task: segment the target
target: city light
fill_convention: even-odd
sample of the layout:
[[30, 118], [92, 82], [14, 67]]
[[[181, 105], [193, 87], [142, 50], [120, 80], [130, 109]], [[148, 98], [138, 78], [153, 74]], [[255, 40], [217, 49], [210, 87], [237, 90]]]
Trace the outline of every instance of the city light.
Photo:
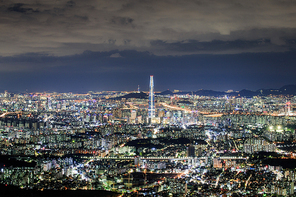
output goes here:
[[[268, 97], [256, 98], [197, 96], [177, 94], [173, 97], [155, 94], [153, 76], [151, 76], [148, 97], [138, 98], [129, 97], [142, 93], [126, 92], [106, 92], [95, 94], [76, 94], [36, 93], [35, 100], [25, 94], [19, 96], [17, 102], [13, 97], [0, 101], [1, 108], [7, 107], [0, 116], [0, 142], [3, 164], [0, 171], [0, 180], [2, 184], [14, 185], [20, 188], [32, 188], [43, 191], [50, 189], [59, 190], [107, 190], [111, 192], [143, 195], [186, 194], [193, 196], [197, 194], [204, 196], [214, 195], [217, 188], [222, 188], [221, 192], [228, 193], [236, 192], [243, 196], [255, 190], [260, 194], [264, 193], [273, 194], [273, 188], [286, 188], [286, 191], [278, 189], [277, 194], [293, 194], [292, 181], [284, 177], [292, 176], [293, 171], [285, 167], [286, 163], [293, 164], [295, 157], [294, 151], [296, 138], [294, 133], [296, 121], [293, 117], [293, 108], [289, 109], [289, 114], [285, 114], [286, 105], [270, 105], [271, 101], [284, 102], [282, 97]], [[19, 105], [6, 105], [9, 99]], [[20, 177], [21, 182], [9, 177]], [[208, 190], [203, 190], [201, 185], [207, 185]], [[11, 165], [12, 160], [21, 167]], [[281, 164], [272, 164], [273, 159]], [[191, 188], [201, 188], [196, 190]]]

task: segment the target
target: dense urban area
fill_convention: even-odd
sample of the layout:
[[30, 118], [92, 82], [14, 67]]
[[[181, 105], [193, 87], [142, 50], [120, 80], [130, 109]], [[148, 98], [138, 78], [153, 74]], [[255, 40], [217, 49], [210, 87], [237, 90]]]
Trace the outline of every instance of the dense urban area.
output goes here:
[[108, 91], [104, 92], [89, 92], [85, 94], [63, 93], [24, 93], [14, 94], [6, 91], [0, 95], [0, 148], [0, 183], [4, 186], [17, 188], [21, 190], [35, 190], [42, 193], [51, 190], [69, 190], [84, 191], [95, 190], [99, 192], [111, 191], [105, 196], [252, 196], [294, 196], [294, 184], [296, 179], [295, 166], [296, 115], [294, 111], [296, 97], [289, 95], [259, 95], [246, 97], [238, 95], [204, 96], [178, 91], [154, 92], [153, 77], [150, 81], [150, 92], [135, 91], [131, 92]]

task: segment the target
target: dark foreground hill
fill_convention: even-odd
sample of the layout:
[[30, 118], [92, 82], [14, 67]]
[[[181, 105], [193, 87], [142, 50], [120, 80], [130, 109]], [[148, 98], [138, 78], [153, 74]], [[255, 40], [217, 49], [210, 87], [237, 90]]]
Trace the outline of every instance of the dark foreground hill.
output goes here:
[[0, 185], [1, 197], [74, 197], [78, 196], [85, 197], [118, 197], [120, 194], [108, 191], [100, 190], [61, 190], [63, 191], [55, 190], [43, 190], [43, 191], [27, 189], [18, 189], [20, 188], [14, 186], [10, 186]]

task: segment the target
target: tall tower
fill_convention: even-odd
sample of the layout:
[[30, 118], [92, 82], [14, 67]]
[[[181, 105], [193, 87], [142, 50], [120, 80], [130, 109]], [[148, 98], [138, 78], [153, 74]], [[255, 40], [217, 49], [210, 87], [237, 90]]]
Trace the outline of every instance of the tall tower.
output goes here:
[[52, 110], [52, 106], [51, 103], [52, 105], [51, 98], [51, 97], [49, 97], [47, 98], [48, 110]]
[[148, 116], [148, 117], [151, 121], [151, 118], [154, 118], [155, 116], [154, 98], [154, 86], [153, 75], [150, 75], [150, 85], [149, 100]]

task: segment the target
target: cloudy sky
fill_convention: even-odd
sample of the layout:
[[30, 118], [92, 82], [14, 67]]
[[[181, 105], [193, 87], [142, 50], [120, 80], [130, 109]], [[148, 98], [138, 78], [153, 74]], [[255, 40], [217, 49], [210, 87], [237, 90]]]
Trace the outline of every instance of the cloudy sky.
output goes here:
[[70, 91], [135, 90], [139, 84], [143, 91], [148, 89], [149, 81], [149, 75], [155, 75], [155, 90], [176, 89], [187, 90], [210, 89], [216, 90], [241, 89], [277, 88], [287, 84], [295, 84], [296, 62], [296, 1], [288, 0], [174, 0], [79, 0], [0, 0], [0, 90], [21, 91], [53, 91], [66, 92]]

